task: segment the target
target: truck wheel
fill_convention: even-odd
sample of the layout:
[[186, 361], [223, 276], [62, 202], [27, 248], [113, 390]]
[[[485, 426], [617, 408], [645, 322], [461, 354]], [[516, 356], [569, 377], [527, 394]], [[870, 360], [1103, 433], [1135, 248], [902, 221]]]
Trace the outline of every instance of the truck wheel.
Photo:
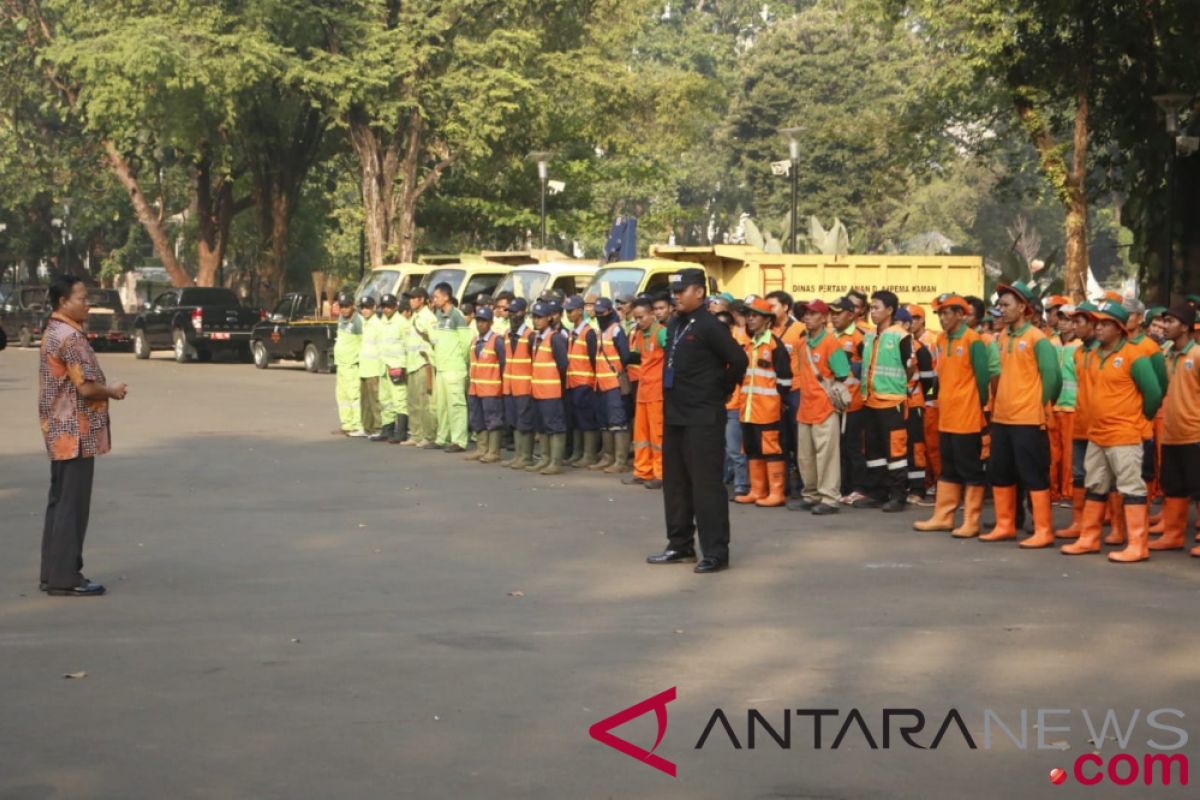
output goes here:
[[304, 353], [304, 362], [306, 371], [310, 373], [318, 372], [320, 355], [315, 345], [310, 343], [305, 346]]
[[175, 329], [172, 335], [174, 356], [177, 363], [186, 363], [193, 359], [195, 351], [187, 341], [185, 333], [179, 329]]
[[32, 347], [33, 340], [32, 339], [32, 335], [28, 327], [23, 327], [19, 330], [18, 339], [19, 346], [23, 348], [28, 348]]
[[270, 363], [270, 359], [264, 344], [260, 340], [256, 340], [251, 344], [251, 349], [254, 365], [259, 369], [267, 369]]
[[151, 355], [151, 349], [143, 329], [139, 328], [134, 332], [133, 347], [133, 351], [137, 359], [149, 359]]

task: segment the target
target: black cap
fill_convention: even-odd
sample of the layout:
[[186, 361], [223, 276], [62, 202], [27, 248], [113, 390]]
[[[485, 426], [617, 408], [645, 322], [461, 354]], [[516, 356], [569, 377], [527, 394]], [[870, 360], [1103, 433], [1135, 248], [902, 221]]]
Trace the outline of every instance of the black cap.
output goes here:
[[565, 302], [562, 304], [565, 311], [569, 311], [583, 309], [585, 304], [583, 297], [579, 295], [573, 295], [566, 298]]
[[418, 286], [409, 290], [408, 293], [411, 298], [424, 299], [428, 299], [428, 291], [423, 287]]
[[1196, 317], [1196, 311], [1189, 303], [1185, 302], [1171, 306], [1165, 313], [1165, 316], [1169, 316], [1179, 320], [1190, 330], [1194, 325]]
[[832, 311], [844, 311], [853, 312], [857, 311], [857, 307], [851, 299], [847, 296], [841, 296], [828, 305]]
[[604, 297], [596, 299], [594, 310], [597, 315], [613, 313], [614, 309], [613, 303], [611, 299]]
[[342, 307], [352, 306], [354, 302], [353, 293], [348, 290], [341, 290], [337, 296], [337, 301]]
[[381, 306], [394, 308], [398, 305], [398, 301], [395, 295], [391, 293], [384, 293], [379, 300]]
[[375, 298], [371, 295], [368, 294], [361, 297], [358, 303], [359, 307], [375, 308], [376, 303]]
[[685, 268], [670, 276], [670, 287], [671, 291], [677, 291], [689, 286], [699, 286], [703, 288], [707, 286], [706, 275], [703, 269], [695, 268]]
[[514, 298], [509, 305], [509, 313], [522, 313], [526, 311], [528, 307], [528, 302], [523, 298]]

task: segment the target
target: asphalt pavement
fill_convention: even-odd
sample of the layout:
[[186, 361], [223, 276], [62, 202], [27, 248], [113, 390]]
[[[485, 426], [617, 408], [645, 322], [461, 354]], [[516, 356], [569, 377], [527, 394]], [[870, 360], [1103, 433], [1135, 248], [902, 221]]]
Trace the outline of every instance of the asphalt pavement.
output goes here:
[[[1179, 796], [1186, 789], [1112, 783], [1128, 772], [1117, 736], [1089, 732], [1110, 710], [1123, 729], [1138, 714], [1124, 747], [1134, 765], [1200, 723], [1196, 691], [1200, 651], [1190, 623], [1200, 561], [1175, 552], [1135, 566], [914, 532], [909, 525], [927, 509], [896, 515], [862, 510], [821, 518], [779, 509], [733, 508], [732, 570], [700, 577], [685, 566], [652, 567], [643, 558], [664, 545], [661, 494], [586, 470], [549, 478], [465, 461], [459, 456], [335, 437], [334, 377], [281, 365], [262, 372], [245, 363], [176, 364], [164, 353], [142, 362], [126, 354], [100, 354], [108, 379], [130, 384], [129, 399], [112, 405], [114, 451], [98, 462], [85, 572], [111, 590], [103, 599], [52, 599], [37, 592], [38, 552], [49, 470], [36, 419], [36, 350], [9, 349], [0, 357], [0, 800], [175, 798], [990, 798]], [[666, 713], [661, 741], [645, 764], [588, 736], [591, 725], [656, 695]], [[658, 735], [653, 705], [613, 734], [648, 751]], [[1081, 786], [1073, 765], [1095, 751], [1081, 775], [1102, 777], [1096, 786]], [[1068, 773], [1061, 787], [1047, 779], [1055, 767]]]

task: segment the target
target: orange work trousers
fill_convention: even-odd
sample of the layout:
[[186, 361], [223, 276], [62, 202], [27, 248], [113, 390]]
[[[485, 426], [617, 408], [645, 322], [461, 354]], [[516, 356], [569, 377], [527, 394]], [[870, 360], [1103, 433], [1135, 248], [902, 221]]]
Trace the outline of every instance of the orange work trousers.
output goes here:
[[1050, 491], [1052, 500], [1072, 497], [1073, 489], [1072, 467], [1074, 411], [1053, 411], [1051, 424], [1047, 426], [1051, 447]]
[[633, 447], [634, 455], [634, 475], [645, 480], [657, 479], [663, 480], [662, 454], [664, 418], [662, 401], [636, 402], [634, 421]]
[[936, 485], [941, 471], [938, 424], [939, 420], [939, 410], [937, 406], [926, 405], [923, 418], [924, 430], [924, 443], [926, 466], [925, 486], [930, 488]]

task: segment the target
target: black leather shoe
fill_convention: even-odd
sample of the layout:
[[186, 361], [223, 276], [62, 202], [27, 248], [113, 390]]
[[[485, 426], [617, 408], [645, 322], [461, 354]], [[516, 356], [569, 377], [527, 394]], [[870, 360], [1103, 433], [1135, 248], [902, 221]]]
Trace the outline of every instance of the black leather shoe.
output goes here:
[[445, 448], [443, 452], [448, 453], [458, 453], [465, 452], [465, 448], [462, 447], [456, 444], [452, 444]]
[[789, 510], [800, 511], [810, 511], [818, 504], [806, 499], [789, 499], [786, 505]]
[[622, 484], [627, 485], [638, 485], [647, 483], [647, 480], [634, 475], [630, 475], [621, 479]]
[[419, 449], [430, 450], [439, 450], [443, 449], [443, 445], [440, 445], [432, 442], [428, 442], [428, 443], [421, 445]]
[[814, 506], [811, 510], [812, 515], [830, 515], [839, 513], [840, 509], [833, 505], [821, 503]]
[[694, 563], [697, 559], [696, 554], [694, 550], [678, 550], [666, 549], [662, 553], [649, 556], [646, 561], [650, 564]]
[[94, 597], [104, 595], [106, 591], [105, 586], [89, 581], [85, 581], [77, 586], [65, 589], [47, 588], [46, 593], [51, 596], [68, 597]]
[[907, 503], [903, 500], [891, 499], [881, 506], [881, 510], [886, 513], [893, 513], [905, 511], [907, 508]]
[[706, 557], [699, 562], [693, 571], [698, 574], [704, 574], [716, 572], [724, 570], [728, 568], [729, 564], [727, 560], [719, 560], [715, 558]]
[[658, 479], [653, 479], [644, 482], [644, 488], [651, 490], [658, 490], [662, 489], [663, 485], [663, 481]]

